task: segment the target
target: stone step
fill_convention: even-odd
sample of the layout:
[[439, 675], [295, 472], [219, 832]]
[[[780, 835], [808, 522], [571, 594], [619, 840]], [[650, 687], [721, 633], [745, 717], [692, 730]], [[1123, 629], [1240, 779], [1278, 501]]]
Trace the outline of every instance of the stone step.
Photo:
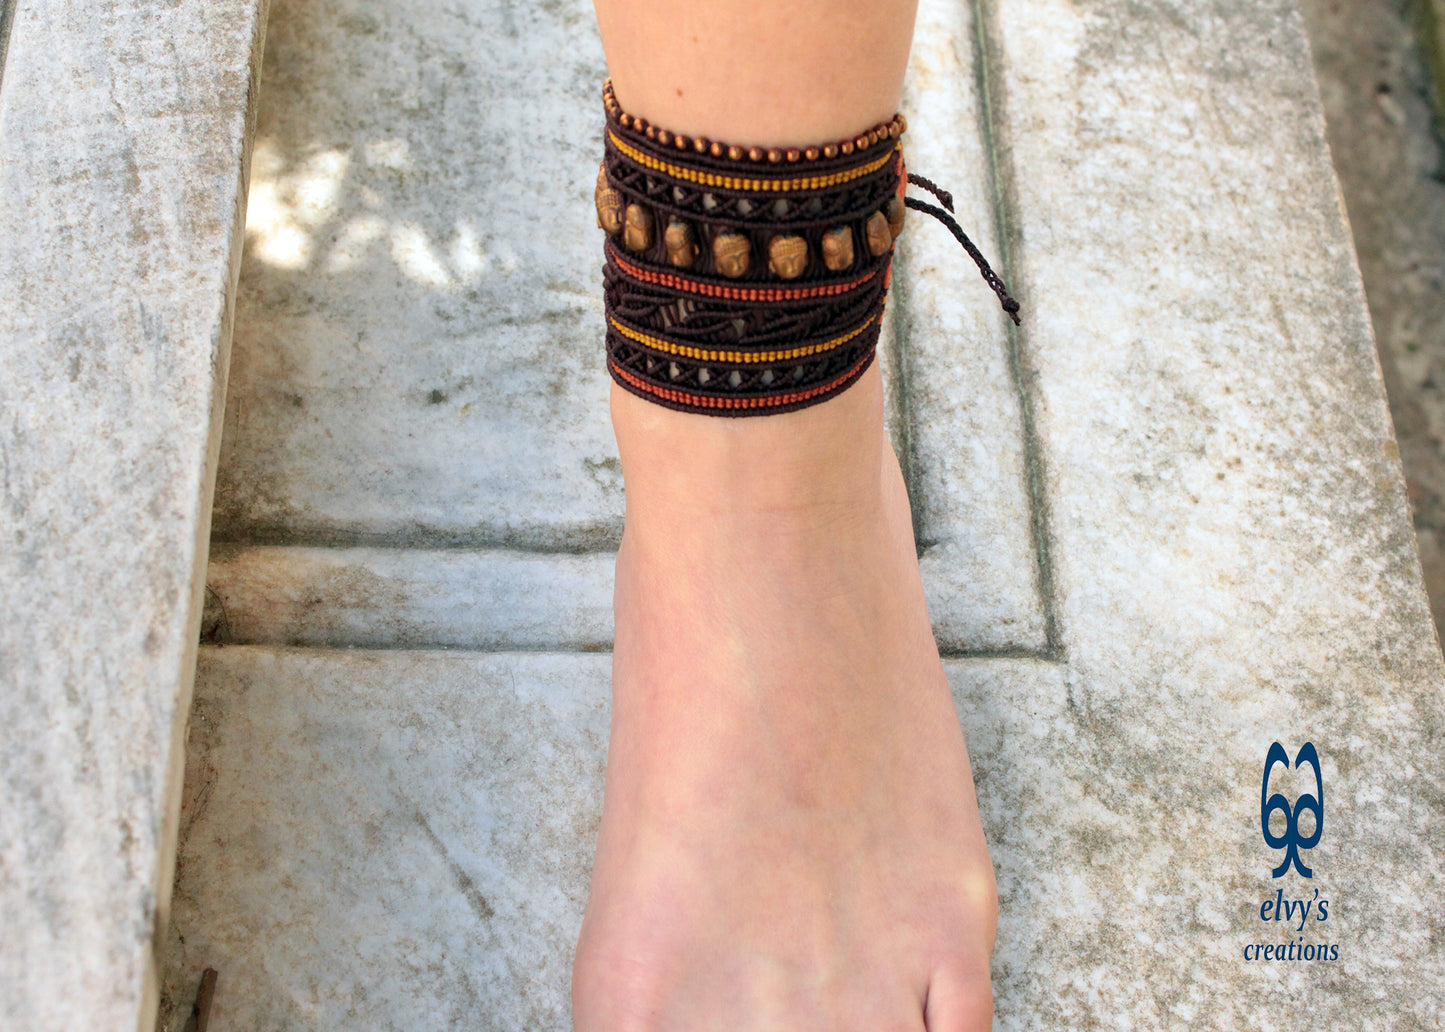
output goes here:
[[[346, 639], [327, 637], [342, 621], [325, 601], [312, 618], [290, 609], [272, 611], [267, 628], [243, 615], [231, 622], [241, 640], [386, 644], [390, 620], [398, 642], [454, 633], [428, 614], [458, 605], [451, 553], [482, 553], [461, 563], [493, 568], [511, 551], [556, 555], [559, 571], [572, 570], [577, 553], [609, 558], [620, 540], [623, 505], [620, 469], [608, 419], [601, 314], [601, 243], [591, 199], [601, 152], [601, 82], [606, 72], [590, 3], [580, 0], [524, 8], [481, 0], [440, 7], [428, 0], [405, 0], [355, 13], [340, 4], [277, 2], [259, 116], [236, 336], [215, 511], [215, 542], [228, 550], [211, 572], [214, 602], [237, 614], [261, 614], [276, 600], [312, 597], [316, 569], [352, 567], [384, 591], [371, 626]], [[960, 248], [943, 228], [920, 216], [904, 236], [882, 352], [891, 430], [909, 479], [939, 633], [958, 649], [1048, 650], [1025, 423], [1004, 317]], [[960, 218], [986, 252], [996, 253], [994, 199], [982, 139], [957, 127], [979, 123], [961, 24], [943, 19], [919, 50], [910, 105], [910, 166], [954, 190]], [[347, 551], [359, 547], [416, 550], [404, 573], [367, 578], [371, 554]], [[287, 561], [258, 547], [298, 547], [295, 579], [283, 581]], [[469, 645], [509, 638], [484, 617]]]
[[[1150, 708], [1136, 696], [1121, 705], [1097, 676], [1085, 679], [1065, 664], [1027, 658], [947, 661], [999, 884], [1001, 915], [994, 959], [997, 1028], [1428, 1028], [1440, 1011], [1439, 952], [1429, 944], [1438, 861], [1424, 826], [1439, 817], [1428, 771], [1429, 708], [1328, 684], [1248, 683], [1212, 699], [1181, 683], [1158, 685]], [[164, 948], [165, 998], [160, 1029], [181, 1029], [201, 970], [219, 971], [213, 1028], [568, 1029], [570, 958], [585, 905], [606, 758], [610, 659], [607, 655], [302, 649], [203, 646], [191, 728], [173, 923]], [[1321, 750], [1326, 820], [1320, 844], [1305, 854], [1315, 878], [1270, 878], [1279, 856], [1259, 839], [1259, 784], [1267, 744], [1306, 729]], [[1315, 886], [1334, 909], [1302, 933], [1258, 918], [1263, 901], [1310, 894]], [[1338, 960], [1285, 965], [1243, 960], [1244, 946], [1297, 940], [1338, 946]]]
[[0, 4], [0, 107], [0, 531], [0, 582], [5, 600], [0, 626], [0, 1028], [22, 1032], [79, 1027], [128, 1031], [153, 1027], [157, 995], [152, 940], [168, 921], [185, 722], [194, 667], [244, 203], [249, 127], [267, 4], [254, 0], [174, 4], [28, 0]]
[[[1007, 338], [987, 295], [932, 288], [934, 274], [965, 278], [948, 246], [925, 260], [929, 226], [909, 232], [887, 365], [894, 439], [905, 457], [926, 555], [965, 579], [985, 569], [1037, 599], [991, 609], [966, 593], [951, 614], [932, 587], [935, 628], [978, 642], [1013, 616], [1032, 652], [947, 660], [1002, 894], [994, 973], [999, 1027], [1434, 1028], [1445, 1011], [1445, 964], [1433, 938], [1445, 829], [1432, 749], [1445, 716], [1445, 666], [1431, 627], [1363, 297], [1330, 163], [1302, 26], [1292, 3], [1118, 9], [1004, 0], [972, 5], [923, 0], [908, 86], [911, 168], [957, 168], [964, 217], [1025, 303], [1023, 329]], [[203, 648], [174, 931], [166, 951], [171, 1021], [179, 1021], [203, 966], [229, 973], [216, 1010], [221, 1027], [567, 1027], [567, 965], [582, 910], [606, 747], [606, 655], [225, 647]], [[424, 465], [425, 443], [389, 443], [386, 427], [418, 425], [401, 402], [453, 405], [444, 379], [419, 375], [378, 401], [379, 423], [335, 400], [378, 377], [378, 366], [336, 377], [317, 423], [286, 415], [311, 403], [280, 398], [235, 441], [235, 488], [213, 574], [244, 637], [280, 641], [289, 622], [305, 639], [421, 645], [428, 636], [500, 647], [589, 648], [606, 642], [606, 549], [616, 543], [617, 488], [598, 481], [606, 456], [600, 408], [569, 381], [542, 425], [464, 388], [452, 420], [502, 420], [537, 452], [538, 479], [498, 446], [451, 497], [452, 453], [482, 438], [438, 423], [418, 432], [446, 444]], [[1281, 857], [1261, 835], [1260, 790], [1272, 741], [1319, 750], [1326, 816], [1309, 877], [1271, 874]], [[245, 389], [265, 392], [349, 317], [344, 303], [302, 319], [335, 285], [325, 241], [350, 239], [339, 217], [314, 236], [310, 264], [247, 310], [287, 358]], [[571, 192], [556, 202], [583, 240], [593, 65], [570, 55], [556, 86], [514, 82], [558, 109], [549, 143]], [[340, 32], [374, 60], [397, 30], [382, 16], [356, 24], [317, 4], [277, 12], [277, 34], [307, 41], [318, 65], [336, 62]], [[415, 235], [381, 234], [366, 274], [391, 305], [417, 304], [386, 268], [443, 269], [449, 220], [433, 230], [427, 266]], [[586, 11], [475, 14], [488, 31], [558, 42]], [[1330, 921], [1299, 931], [1260, 918], [1264, 902], [1314, 893], [1331, 901]], [[1246, 951], [1301, 939], [1338, 948], [1332, 961], [1264, 961]], [[1010, 560], [982, 567], [970, 521], [991, 514]], [[365, 136], [329, 138], [319, 117], [292, 138], [321, 140], [314, 153], [364, 154]], [[354, 484], [305, 473], [292, 449], [362, 473]], [[449, 54], [442, 37], [466, 27], [445, 19], [412, 53]], [[295, 208], [340, 196], [294, 179]], [[559, 334], [579, 370], [601, 345]], [[567, 281], [579, 310], [593, 304], [580, 263]], [[288, 59], [295, 92], [325, 69]], [[277, 236], [262, 223], [250, 237], [256, 263]], [[997, 446], [1002, 476], [969, 481]], [[568, 459], [565, 444], [591, 434], [599, 450]], [[443, 213], [463, 203], [440, 176]], [[426, 154], [408, 139], [377, 154]], [[386, 511], [370, 492], [413, 500]], [[502, 349], [522, 364], [526, 334]]]
[[[202, 627], [203, 641], [231, 644], [266, 644], [377, 648], [445, 647], [494, 650], [535, 649], [593, 651], [612, 648], [613, 553], [454, 549], [344, 548], [219, 544], [213, 547], [207, 573], [207, 605]], [[920, 563], [938, 645], [947, 655], [1023, 654], [1048, 655], [1042, 614], [1036, 607], [1021, 618], [1006, 591], [986, 592], [988, 585], [976, 580], [968, 593], [959, 592], [960, 572], [971, 568], [962, 545], [943, 542], [923, 552]], [[1012, 600], [1018, 600], [1026, 585], [992, 585], [1019, 588]]]

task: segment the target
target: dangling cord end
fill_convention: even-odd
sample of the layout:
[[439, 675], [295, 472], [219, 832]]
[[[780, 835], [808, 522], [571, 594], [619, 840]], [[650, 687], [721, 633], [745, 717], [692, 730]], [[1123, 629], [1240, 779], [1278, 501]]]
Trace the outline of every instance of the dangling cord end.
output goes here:
[[984, 280], [998, 296], [1002, 307], [1016, 325], [1020, 325], [1020, 303], [1009, 295], [1007, 288], [952, 216], [952, 196], [924, 177], [909, 172], [908, 177], [909, 183], [920, 186], [932, 193], [943, 205], [945, 210], [911, 197], [905, 197], [906, 206], [933, 216], [945, 225], [953, 234], [977, 265]]
[[948, 212], [953, 213], [954, 211], [952, 195], [927, 178], [910, 172], [907, 177], [909, 183], [920, 186], [934, 195]]

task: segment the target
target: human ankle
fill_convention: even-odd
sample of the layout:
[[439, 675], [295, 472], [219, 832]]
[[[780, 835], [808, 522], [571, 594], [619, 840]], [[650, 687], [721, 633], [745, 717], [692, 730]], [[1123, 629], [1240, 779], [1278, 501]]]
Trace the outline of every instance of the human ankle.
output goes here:
[[613, 386], [612, 417], [624, 473], [628, 526], [686, 528], [706, 519], [714, 524], [756, 521], [782, 531], [834, 526], [874, 511], [882, 499], [883, 469], [889, 447], [882, 423], [881, 385], [874, 367], [848, 390], [824, 403], [806, 409], [754, 419], [703, 416], [677, 412], [643, 401]]

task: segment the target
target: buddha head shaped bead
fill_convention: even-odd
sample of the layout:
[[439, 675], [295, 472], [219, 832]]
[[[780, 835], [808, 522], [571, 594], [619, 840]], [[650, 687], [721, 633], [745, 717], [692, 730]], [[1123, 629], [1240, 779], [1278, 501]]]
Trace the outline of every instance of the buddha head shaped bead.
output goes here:
[[696, 260], [698, 253], [695, 231], [690, 223], [674, 218], [669, 221], [664, 234], [664, 241], [668, 259], [673, 266], [681, 268], [690, 268]]
[[887, 216], [880, 211], [870, 215], [865, 225], [865, 234], [869, 251], [874, 256], [880, 256], [888, 252], [892, 246], [893, 236]]
[[750, 242], [745, 235], [734, 233], [725, 233], [717, 236], [713, 242], [713, 259], [718, 272], [730, 278], [738, 278], [747, 273], [750, 262]]
[[612, 187], [607, 177], [604, 164], [599, 170], [595, 193], [598, 226], [613, 237], [623, 229], [622, 197], [619, 191]]
[[901, 234], [905, 223], [906, 205], [904, 199], [896, 195], [887, 202], [884, 210], [893, 239], [896, 240]]
[[851, 268], [855, 256], [852, 230], [848, 227], [842, 226], [830, 230], [823, 235], [821, 243], [822, 257], [825, 265], [830, 271], [839, 272]]
[[645, 251], [651, 247], [654, 241], [653, 220], [652, 213], [645, 207], [636, 203], [627, 205], [625, 214], [623, 236], [625, 246], [635, 253]]
[[773, 237], [769, 243], [769, 271], [783, 279], [795, 279], [805, 271], [808, 261], [808, 251], [806, 241], [801, 237], [793, 235], [780, 235]]

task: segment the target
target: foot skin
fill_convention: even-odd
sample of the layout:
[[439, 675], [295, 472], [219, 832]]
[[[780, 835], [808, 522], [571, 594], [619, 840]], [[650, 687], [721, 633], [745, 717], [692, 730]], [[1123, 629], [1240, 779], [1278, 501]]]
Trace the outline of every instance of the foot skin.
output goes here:
[[859, 382], [826, 403], [793, 413], [744, 420], [677, 414], [613, 388], [612, 407], [627, 488], [626, 528], [616, 567], [612, 725], [602, 819], [588, 905], [575, 957], [572, 996], [575, 1032], [978, 1032], [991, 1026], [989, 963], [997, 920], [994, 875], [978, 815], [969, 760], [926, 612], [904, 482], [882, 427], [882, 389], [876, 363]]

